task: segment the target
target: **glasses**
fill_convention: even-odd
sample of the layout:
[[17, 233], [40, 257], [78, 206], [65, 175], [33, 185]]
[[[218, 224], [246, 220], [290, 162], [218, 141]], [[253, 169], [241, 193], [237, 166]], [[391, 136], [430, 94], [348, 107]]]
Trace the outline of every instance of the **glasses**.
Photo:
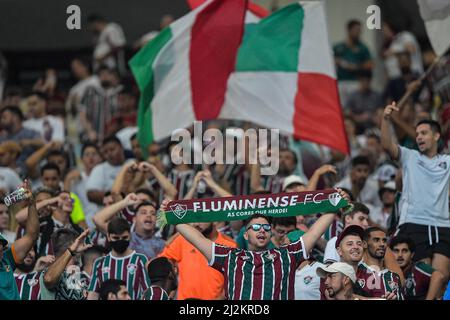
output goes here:
[[262, 228], [267, 232], [271, 231], [271, 225], [269, 224], [260, 224], [256, 223], [258, 224], [253, 224], [248, 227], [247, 230], [251, 229], [256, 232], [260, 230]]
[[282, 235], [286, 235], [291, 232], [294, 231], [295, 231], [295, 229], [289, 230], [274, 229], [278, 234]]

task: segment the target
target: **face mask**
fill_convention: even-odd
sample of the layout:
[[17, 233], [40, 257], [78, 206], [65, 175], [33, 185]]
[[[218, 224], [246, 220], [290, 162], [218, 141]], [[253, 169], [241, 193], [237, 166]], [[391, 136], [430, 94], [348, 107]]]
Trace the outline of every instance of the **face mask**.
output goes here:
[[101, 86], [104, 88], [108, 88], [112, 86], [110, 85], [112, 85], [110, 81], [106, 80], [102, 81], [101, 82]]
[[126, 251], [129, 245], [130, 241], [128, 240], [118, 240], [114, 241], [111, 241], [110, 244], [113, 250], [118, 253], [120, 254]]

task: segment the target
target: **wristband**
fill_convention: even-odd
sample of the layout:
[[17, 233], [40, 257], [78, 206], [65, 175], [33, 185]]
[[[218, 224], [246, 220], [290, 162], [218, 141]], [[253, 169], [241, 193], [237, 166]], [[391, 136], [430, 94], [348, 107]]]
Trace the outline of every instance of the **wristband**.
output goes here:
[[70, 254], [73, 258], [76, 254], [76, 253], [70, 250], [70, 248], [67, 249], [67, 250]]

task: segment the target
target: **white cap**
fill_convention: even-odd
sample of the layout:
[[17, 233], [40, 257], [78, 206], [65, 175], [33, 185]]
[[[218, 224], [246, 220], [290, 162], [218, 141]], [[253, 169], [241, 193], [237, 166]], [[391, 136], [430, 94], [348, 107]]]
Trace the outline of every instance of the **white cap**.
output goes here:
[[377, 179], [385, 182], [393, 180], [393, 177], [394, 179], [396, 175], [398, 170], [395, 166], [389, 163], [385, 163], [387, 164], [382, 165], [377, 171], [375, 175]]
[[290, 185], [296, 183], [300, 184], [305, 185], [307, 184], [303, 178], [299, 176], [295, 175], [291, 175], [287, 177], [286, 177], [283, 182], [282, 190], [285, 191], [286, 188]]
[[352, 282], [355, 283], [356, 281], [356, 276], [354, 268], [350, 265], [346, 263], [342, 262], [335, 262], [330, 265], [322, 268], [323, 267], [318, 267], [316, 270], [317, 275], [322, 278], [326, 278], [328, 274], [332, 273], [336, 273], [338, 272], [344, 274], [344, 275], [349, 277]]
[[385, 184], [384, 185], [382, 189], [387, 189], [391, 190], [396, 191], [396, 185], [394, 181], [390, 181]]

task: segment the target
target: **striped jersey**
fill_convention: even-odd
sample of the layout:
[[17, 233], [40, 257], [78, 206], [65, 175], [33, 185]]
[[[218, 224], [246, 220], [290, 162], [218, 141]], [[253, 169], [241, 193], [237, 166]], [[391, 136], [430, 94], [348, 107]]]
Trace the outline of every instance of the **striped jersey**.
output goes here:
[[265, 190], [271, 191], [271, 193], [280, 193], [282, 192], [282, 188], [285, 177], [277, 176], [278, 175], [274, 175], [272, 176], [261, 176], [262, 180], [263, 186]]
[[427, 294], [432, 274], [435, 270], [429, 265], [425, 263], [421, 262], [416, 262], [409, 271], [405, 272], [405, 285], [403, 288], [403, 293], [406, 300], [421, 299], [425, 299]]
[[170, 300], [168, 295], [166, 291], [162, 288], [158, 286], [151, 286], [143, 293], [142, 300]]
[[40, 300], [41, 291], [40, 288], [40, 282], [39, 280], [42, 272], [30, 272], [32, 273], [22, 274], [14, 273], [14, 277], [19, 291], [20, 299], [23, 300]]
[[231, 300], [281, 300], [294, 299], [295, 272], [300, 263], [308, 258], [308, 254], [304, 248], [303, 240], [301, 237], [299, 240], [289, 245], [258, 252], [239, 249], [222, 246], [215, 243], [213, 245], [213, 254], [210, 265], [217, 270], [223, 273], [225, 280], [224, 284], [225, 298]]
[[375, 297], [379, 298], [388, 293], [393, 292], [397, 295], [397, 300], [403, 300], [400, 278], [397, 274], [392, 272], [387, 269], [382, 270], [378, 271], [372, 268], [362, 261], [361, 261], [358, 266], [356, 275], [357, 279], [357, 287], [369, 297]]
[[168, 179], [177, 190], [178, 191], [177, 195], [177, 199], [183, 199], [188, 192], [191, 186], [196, 173], [195, 172], [194, 170], [178, 171], [177, 169], [173, 169], [169, 172], [168, 177]]
[[230, 185], [232, 195], [247, 195], [251, 193], [250, 186], [250, 174], [245, 165], [231, 164], [226, 167], [224, 174], [224, 178], [226, 182]]
[[94, 263], [92, 277], [89, 286], [89, 291], [94, 292], [98, 292], [103, 282], [109, 279], [116, 279], [125, 281], [129, 293], [132, 300], [138, 300], [141, 298], [142, 294], [150, 285], [150, 281], [145, 266], [148, 260], [145, 255], [137, 253], [134, 250], [130, 255], [123, 257], [115, 257], [110, 253], [103, 257], [98, 258]]
[[324, 234], [323, 236], [325, 240], [329, 241], [331, 239], [338, 236], [342, 231], [343, 229], [343, 225], [342, 221], [338, 220], [334, 220], [327, 230]]

